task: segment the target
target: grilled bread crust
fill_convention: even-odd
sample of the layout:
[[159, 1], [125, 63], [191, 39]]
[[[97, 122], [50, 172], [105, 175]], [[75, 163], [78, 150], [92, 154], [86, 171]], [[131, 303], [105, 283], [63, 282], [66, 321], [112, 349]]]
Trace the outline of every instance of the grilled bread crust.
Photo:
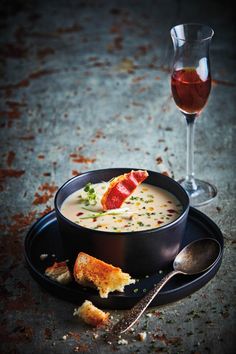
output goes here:
[[104, 262], [83, 252], [80, 252], [77, 257], [74, 267], [74, 277], [77, 282], [82, 285], [89, 286], [93, 286], [97, 288], [101, 297], [107, 299], [109, 292], [118, 291], [123, 292], [125, 286], [131, 284], [135, 283], [135, 280], [131, 278], [128, 273], [124, 273], [121, 269], [110, 264]]
[[61, 262], [54, 262], [54, 264], [46, 269], [45, 272], [46, 275], [53, 280], [58, 282], [62, 284], [67, 284], [71, 282], [72, 281], [72, 277], [68, 267], [65, 261]]
[[110, 315], [108, 312], [106, 313], [94, 306], [91, 301], [85, 300], [83, 304], [77, 309], [74, 310], [74, 316], [78, 316], [86, 323], [95, 327], [107, 324], [109, 319], [109, 315]]

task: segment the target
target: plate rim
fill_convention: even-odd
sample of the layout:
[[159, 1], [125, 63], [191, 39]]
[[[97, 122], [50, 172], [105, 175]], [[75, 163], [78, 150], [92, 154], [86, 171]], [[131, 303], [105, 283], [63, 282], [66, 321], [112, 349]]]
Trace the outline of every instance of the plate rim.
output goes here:
[[[72, 289], [67, 286], [56, 282], [47, 277], [35, 267], [30, 258], [29, 251], [30, 244], [34, 236], [38, 234], [37, 230], [43, 222], [44, 223], [43, 228], [46, 228], [50, 223], [57, 222], [55, 210], [53, 210], [39, 218], [33, 223], [27, 232], [24, 241], [24, 258], [32, 276], [42, 287], [47, 288], [47, 291], [54, 294], [54, 291], [63, 291], [63, 293], [67, 293], [69, 298], [72, 291], [74, 296], [85, 297], [87, 293], [87, 297], [97, 297], [99, 301], [103, 303], [104, 307], [111, 308], [119, 308], [119, 306], [113, 307], [115, 306], [106, 305], [106, 302], [121, 300], [122, 299], [126, 301], [137, 302], [143, 296], [131, 293], [124, 296], [124, 293], [110, 293], [108, 298], [100, 298], [98, 293], [92, 289], [87, 292], [79, 288], [79, 283], [78, 285], [78, 289]], [[220, 267], [222, 261], [224, 249], [224, 242], [223, 235], [219, 227], [207, 215], [195, 208], [190, 207], [188, 217], [194, 219], [201, 219], [198, 221], [206, 220], [209, 225], [213, 228], [220, 239], [217, 238], [221, 246], [221, 251], [215, 263], [206, 271], [200, 274], [193, 276], [191, 280], [177, 287], [171, 289], [165, 290], [165, 287], [162, 289], [157, 297], [174, 296], [176, 294], [185, 292], [190, 286], [197, 285], [197, 289], [190, 291], [190, 294], [201, 288], [214, 277]], [[57, 297], [63, 298], [68, 302], [73, 302], [73, 301], [58, 294]], [[203, 280], [204, 284], [199, 286], [195, 283], [201, 283]], [[162, 302], [162, 304], [175, 302], [173, 301]], [[158, 301], [153, 301], [154, 305], [150, 306], [158, 306], [154, 304]], [[49, 284], [52, 289], [48, 289]], [[209, 279], [204, 282], [205, 278]], [[181, 296], [180, 298], [187, 297], [185, 296]], [[213, 272], [213, 276], [209, 275]]]

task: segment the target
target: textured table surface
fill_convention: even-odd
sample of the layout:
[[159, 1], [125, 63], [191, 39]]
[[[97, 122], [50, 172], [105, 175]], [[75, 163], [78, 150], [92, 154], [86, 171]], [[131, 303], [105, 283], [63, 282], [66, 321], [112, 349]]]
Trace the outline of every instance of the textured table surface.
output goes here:
[[[0, 172], [1, 289], [0, 352], [12, 354], [47, 353], [110, 353], [114, 351], [121, 353], [232, 353], [235, 336], [235, 221], [235, 81], [235, 31], [232, 8], [225, 2], [175, 0], [143, 1], [23, 1], [1, 1], [0, 40], [0, 93], [1, 97], [0, 120], [1, 149]], [[124, 167], [160, 170], [160, 159], [175, 179], [182, 177], [185, 171], [186, 127], [184, 119], [177, 110], [170, 93], [169, 70], [173, 53], [169, 30], [173, 25], [185, 22], [201, 22], [210, 24], [215, 31], [211, 52], [213, 87], [208, 104], [197, 123], [195, 141], [196, 145], [195, 164], [196, 175], [214, 183], [218, 189], [218, 196], [211, 204], [200, 209], [220, 227], [224, 236], [225, 247], [222, 265], [216, 276], [204, 287], [187, 298], [172, 304], [148, 309], [133, 331], [122, 336], [129, 344], [106, 344], [102, 339], [105, 328], [94, 330], [73, 317], [74, 305], [51, 296], [33, 280], [26, 268], [23, 256], [23, 242], [30, 225], [53, 208], [53, 198], [57, 188], [69, 178], [87, 170], [114, 167]], [[123, 312], [111, 310], [112, 322], [116, 322]], [[146, 331], [146, 341], [138, 341], [137, 334]]]

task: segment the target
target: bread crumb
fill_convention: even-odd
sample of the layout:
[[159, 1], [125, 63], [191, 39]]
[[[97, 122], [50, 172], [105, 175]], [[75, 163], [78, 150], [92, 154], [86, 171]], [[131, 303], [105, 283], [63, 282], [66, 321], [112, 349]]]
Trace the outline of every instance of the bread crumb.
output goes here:
[[142, 332], [138, 333], [138, 337], [137, 335], [139, 341], [143, 341], [142, 342], [146, 340], [147, 334], [146, 332]]
[[77, 316], [81, 318], [85, 322], [95, 327], [106, 324], [108, 322], [109, 316], [110, 314], [104, 312], [93, 305], [91, 301], [85, 300], [83, 304], [78, 308], [75, 308], [74, 311], [73, 316]]
[[117, 343], [120, 345], [127, 345], [128, 343], [129, 342], [125, 339], [120, 339], [120, 341], [119, 339]]
[[146, 317], [150, 317], [148, 318], [152, 317], [152, 314], [150, 313], [148, 313], [147, 312]]
[[51, 266], [47, 268], [46, 267], [45, 273], [48, 277], [62, 284], [67, 284], [71, 282], [72, 281], [72, 277], [68, 267], [65, 261], [63, 262], [53, 262], [55, 263]]
[[42, 260], [42, 261], [48, 257], [48, 254], [41, 254], [40, 256], [40, 260]]

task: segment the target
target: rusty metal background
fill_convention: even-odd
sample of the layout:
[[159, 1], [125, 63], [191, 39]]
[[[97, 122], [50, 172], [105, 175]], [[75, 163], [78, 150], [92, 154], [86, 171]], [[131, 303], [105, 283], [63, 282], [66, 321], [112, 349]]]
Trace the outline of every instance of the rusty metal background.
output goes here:
[[[71, 0], [45, 1], [1, 1], [0, 31], [0, 136], [0, 198], [1, 202], [0, 223], [1, 243], [0, 247], [1, 289], [0, 352], [4, 354], [85, 353], [110, 353], [114, 351], [121, 353], [233, 353], [235, 318], [235, 214], [235, 81], [235, 29], [233, 11], [228, 1], [185, 0], [127, 1], [79, 1]], [[168, 170], [176, 180], [185, 173], [186, 128], [184, 119], [178, 111], [171, 97], [169, 71], [173, 52], [169, 31], [172, 26], [183, 22], [202, 22], [211, 25], [215, 31], [211, 52], [213, 87], [209, 101], [196, 126], [196, 175], [217, 184], [218, 196], [210, 205], [200, 209], [221, 228], [225, 238], [225, 252], [221, 269], [213, 280], [195, 294], [174, 304], [148, 310], [133, 331], [123, 337], [129, 344], [106, 344], [103, 340], [104, 328], [94, 330], [73, 317], [73, 305], [53, 297], [39, 287], [28, 274], [23, 257], [23, 241], [30, 224], [53, 208], [53, 198], [58, 187], [70, 177], [87, 170], [110, 167], [133, 167], [155, 170]], [[113, 324], [122, 316], [122, 311], [111, 311]], [[142, 343], [137, 336], [141, 332], [147, 332], [147, 338]]]

